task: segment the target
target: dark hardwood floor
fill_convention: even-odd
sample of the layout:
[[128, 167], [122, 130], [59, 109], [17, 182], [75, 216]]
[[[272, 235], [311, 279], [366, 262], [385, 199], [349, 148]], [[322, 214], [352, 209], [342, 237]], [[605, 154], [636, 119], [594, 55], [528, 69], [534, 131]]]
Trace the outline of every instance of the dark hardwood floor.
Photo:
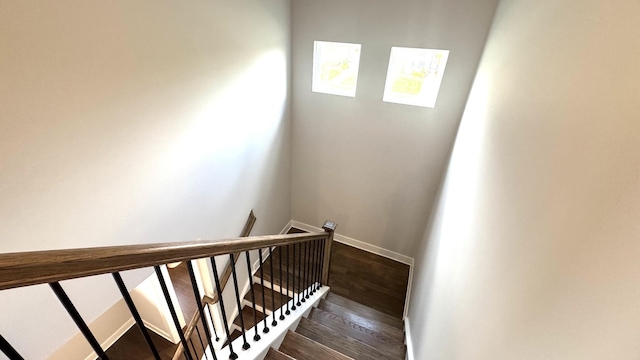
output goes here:
[[182, 262], [173, 269], [167, 268], [177, 296], [179, 304], [184, 316], [185, 321], [188, 323], [196, 312], [197, 310], [193, 288], [188, 273], [187, 262]]
[[[329, 279], [329, 284], [331, 292], [390, 315], [398, 319], [402, 319], [409, 277], [410, 266], [348, 245], [334, 241], [332, 246]], [[292, 227], [287, 233], [303, 233], [306, 231]], [[265, 270], [266, 279], [271, 280], [270, 268], [266, 265]], [[279, 279], [274, 279], [275, 284], [279, 284]], [[278, 252], [274, 252], [276, 260]]]
[[[149, 360], [154, 359], [153, 353], [147, 345], [138, 327], [135, 324], [106, 351], [107, 356], [112, 360], [125, 360], [132, 359]], [[152, 331], [148, 331], [152, 340], [162, 359], [171, 359], [175, 353], [177, 346]]]
[[402, 319], [410, 269], [408, 265], [334, 241], [332, 248], [329, 281], [331, 292], [395, 317]]

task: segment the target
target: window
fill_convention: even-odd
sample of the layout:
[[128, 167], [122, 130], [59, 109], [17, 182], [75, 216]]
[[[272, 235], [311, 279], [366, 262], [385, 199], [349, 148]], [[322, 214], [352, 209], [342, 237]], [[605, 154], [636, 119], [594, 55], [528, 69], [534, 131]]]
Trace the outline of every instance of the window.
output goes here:
[[313, 70], [312, 91], [317, 92], [344, 96], [355, 97], [357, 84], [361, 46], [360, 44], [315, 41], [314, 46], [314, 57]]
[[418, 106], [434, 108], [448, 57], [450, 51], [427, 49], [392, 47], [384, 92], [383, 101]]

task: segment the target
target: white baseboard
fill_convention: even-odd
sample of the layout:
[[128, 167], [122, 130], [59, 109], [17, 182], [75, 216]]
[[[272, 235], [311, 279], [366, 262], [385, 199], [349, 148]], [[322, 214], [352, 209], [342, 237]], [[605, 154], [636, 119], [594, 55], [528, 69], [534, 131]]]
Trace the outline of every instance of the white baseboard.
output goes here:
[[410, 322], [408, 317], [405, 317], [404, 323], [405, 331], [405, 343], [407, 347], [407, 352], [406, 359], [409, 360], [414, 360], [414, 356], [413, 347], [410, 328]]
[[[123, 299], [121, 299], [90, 323], [89, 327], [103, 349], [107, 349], [111, 346], [135, 324], [135, 322]], [[97, 358], [97, 354], [95, 353], [82, 334], [78, 331], [76, 334], [47, 358], [49, 360], [54, 360], [81, 359], [92, 360]]]
[[[119, 328], [110, 336], [100, 344], [102, 349], [108, 349], [122, 336], [133, 326], [135, 325], [135, 319], [131, 318]], [[86, 360], [94, 360], [98, 357], [96, 353], [94, 351], [84, 359]], [[119, 301], [124, 301], [123, 299]]]
[[[358, 240], [336, 233], [334, 235], [334, 241], [335, 241], [372, 253], [412, 266], [414, 262], [414, 258], [389, 250]], [[290, 223], [289, 228], [293, 227], [312, 232], [325, 232], [322, 228], [317, 227], [293, 220]]]
[[165, 331], [165, 330], [161, 329], [155, 325], [149, 322], [147, 322], [143, 320], [145, 327], [168, 341], [172, 343], [174, 343], [173, 336]]
[[291, 219], [283, 229], [280, 234], [286, 234], [293, 226], [294, 221], [292, 220]]

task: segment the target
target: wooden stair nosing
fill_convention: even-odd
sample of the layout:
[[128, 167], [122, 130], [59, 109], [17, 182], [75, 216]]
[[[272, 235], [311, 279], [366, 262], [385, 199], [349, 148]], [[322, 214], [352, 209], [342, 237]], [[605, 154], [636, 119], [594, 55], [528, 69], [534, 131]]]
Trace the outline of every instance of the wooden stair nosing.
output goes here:
[[337, 315], [353, 323], [370, 329], [400, 341], [404, 341], [404, 331], [393, 326], [375, 319], [363, 316], [347, 308], [331, 302], [321, 299], [317, 307], [323, 310]]
[[403, 342], [389, 337], [369, 329], [350, 322], [337, 315], [325, 311], [317, 308], [313, 308], [308, 317], [311, 320], [326, 326], [344, 335], [352, 337], [385, 353], [395, 357], [400, 357], [404, 355], [406, 348]]
[[403, 321], [392, 316], [343, 297], [330, 292], [325, 299], [327, 301], [338, 305], [348, 309], [361, 316], [382, 322], [402, 330], [404, 329]]
[[264, 360], [297, 360], [273, 348], [269, 348], [269, 349], [266, 356], [265, 356]]
[[347, 360], [351, 358], [332, 349], [316, 342], [304, 336], [289, 330], [280, 346], [279, 351], [292, 357], [299, 360], [311, 359], [316, 360]]
[[306, 318], [302, 318], [296, 330], [296, 332], [304, 336], [321, 344], [331, 348], [356, 360], [379, 360], [383, 359], [394, 360], [396, 358], [358, 340], [340, 333], [324, 325], [315, 322]]

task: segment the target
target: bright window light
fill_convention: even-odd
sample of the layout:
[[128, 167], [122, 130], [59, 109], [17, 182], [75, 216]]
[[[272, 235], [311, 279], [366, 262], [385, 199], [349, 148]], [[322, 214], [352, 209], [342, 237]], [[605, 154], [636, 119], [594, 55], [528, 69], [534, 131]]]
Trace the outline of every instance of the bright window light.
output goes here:
[[448, 58], [449, 50], [444, 50], [392, 47], [384, 94], [383, 101], [425, 107], [434, 108]]
[[314, 57], [313, 72], [312, 91], [315, 92], [344, 96], [355, 97], [357, 84], [361, 45], [357, 44], [315, 41], [314, 46]]

